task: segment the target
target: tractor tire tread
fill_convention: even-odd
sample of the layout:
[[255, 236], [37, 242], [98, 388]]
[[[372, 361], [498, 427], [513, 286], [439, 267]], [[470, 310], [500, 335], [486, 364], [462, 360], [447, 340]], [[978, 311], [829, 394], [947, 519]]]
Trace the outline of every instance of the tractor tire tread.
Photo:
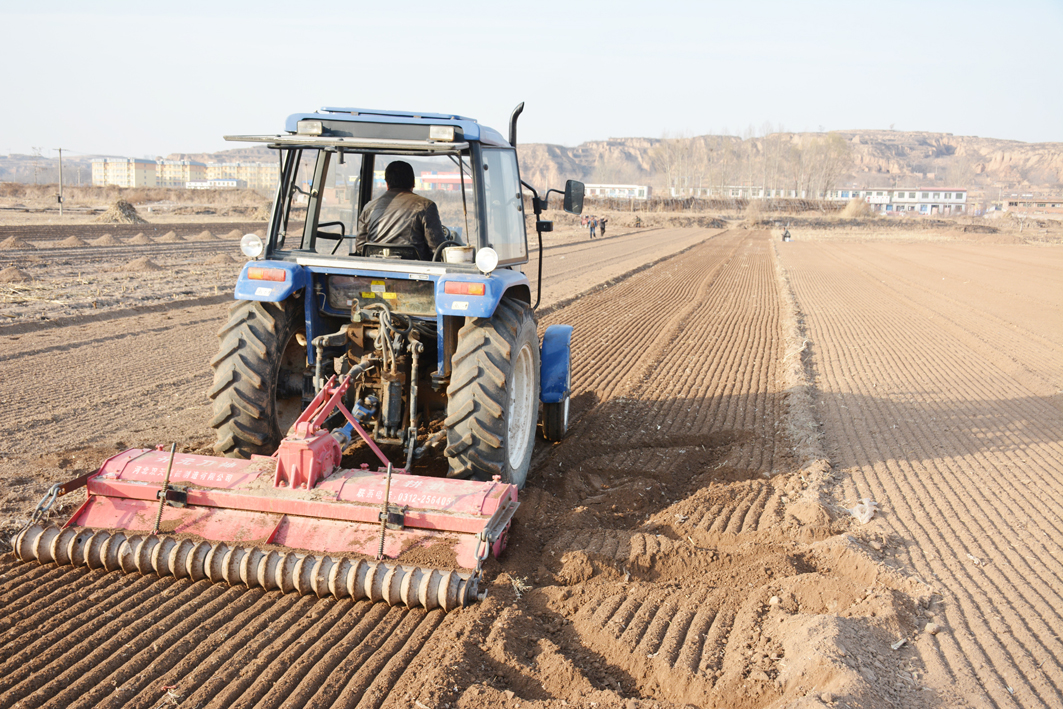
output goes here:
[[512, 366], [510, 359], [515, 347], [519, 346], [522, 326], [530, 328], [531, 337], [536, 340], [535, 360], [538, 354], [534, 318], [527, 304], [504, 297], [491, 318], [469, 318], [459, 332], [457, 347], [452, 359], [451, 379], [447, 390], [448, 404], [445, 425], [447, 432], [447, 446], [444, 453], [449, 459], [451, 477], [490, 480], [492, 476], [502, 475], [505, 482], [507, 470], [505, 443], [506, 427], [507, 386]]
[[210, 361], [215, 374], [208, 395], [213, 401], [211, 425], [216, 431], [215, 453], [222, 456], [247, 458], [254, 454], [271, 454], [281, 438], [276, 415], [276, 382], [283, 350], [294, 329], [301, 326], [301, 306], [291, 301], [276, 303], [249, 301], [237, 301], [230, 307], [229, 320], [218, 332], [220, 343], [218, 354]]

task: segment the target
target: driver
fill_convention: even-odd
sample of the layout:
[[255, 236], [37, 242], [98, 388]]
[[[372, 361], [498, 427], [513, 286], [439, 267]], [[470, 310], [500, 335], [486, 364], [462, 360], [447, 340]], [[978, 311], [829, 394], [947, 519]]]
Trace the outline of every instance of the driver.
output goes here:
[[416, 195], [412, 192], [415, 183], [413, 167], [405, 161], [393, 161], [385, 169], [386, 194], [366, 204], [359, 217], [355, 245], [355, 253], [362, 253], [362, 246], [367, 243], [380, 243], [416, 247], [420, 260], [431, 261], [436, 248], [446, 240], [436, 204], [427, 198]]

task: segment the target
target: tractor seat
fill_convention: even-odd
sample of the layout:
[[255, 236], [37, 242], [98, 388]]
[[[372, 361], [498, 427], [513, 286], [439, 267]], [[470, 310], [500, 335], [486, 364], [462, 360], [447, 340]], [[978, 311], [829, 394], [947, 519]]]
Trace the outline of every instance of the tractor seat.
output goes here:
[[416, 247], [405, 245], [397, 245], [382, 243], [365, 243], [363, 247], [364, 256], [371, 258], [408, 260], [420, 260], [420, 256]]

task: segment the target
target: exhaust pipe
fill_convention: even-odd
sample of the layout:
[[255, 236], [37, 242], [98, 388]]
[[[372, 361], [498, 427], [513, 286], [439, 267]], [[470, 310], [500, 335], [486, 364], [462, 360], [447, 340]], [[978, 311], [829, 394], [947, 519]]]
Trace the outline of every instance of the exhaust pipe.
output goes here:
[[516, 106], [511, 115], [510, 120], [510, 126], [509, 141], [511, 146], [515, 148], [517, 144], [517, 121], [524, 108], [524, 102], [522, 102]]

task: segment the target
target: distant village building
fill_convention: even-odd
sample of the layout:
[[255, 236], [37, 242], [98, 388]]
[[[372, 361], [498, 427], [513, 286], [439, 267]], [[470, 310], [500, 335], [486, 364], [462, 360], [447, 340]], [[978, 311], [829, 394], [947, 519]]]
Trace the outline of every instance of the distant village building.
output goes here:
[[207, 171], [206, 164], [188, 160], [157, 160], [156, 165], [156, 182], [158, 187], [184, 189], [187, 182], [205, 180]]
[[145, 187], [157, 187], [155, 160], [128, 158], [100, 158], [92, 160], [92, 186]]
[[585, 196], [600, 198], [612, 198], [635, 199], [642, 200], [649, 199], [651, 195], [651, 188], [646, 185], [600, 184], [588, 184], [585, 184]]
[[[189, 188], [193, 189], [212, 188], [247, 188], [270, 192], [276, 189], [280, 172], [278, 163], [204, 163], [188, 160], [156, 160], [125, 158], [97, 158], [92, 161], [92, 185], [97, 186]], [[205, 184], [212, 181], [225, 181], [209, 186]]]
[[764, 198], [773, 199], [796, 198], [805, 198], [805, 192], [791, 189], [766, 188], [761, 186], [733, 185], [712, 187], [705, 187], [671, 188], [670, 193], [671, 197], [692, 197], [708, 199], [757, 199]]
[[829, 198], [835, 201], [849, 201], [854, 198], [861, 199], [868, 203], [873, 211], [884, 213], [917, 213], [921, 215], [944, 215], [961, 214], [967, 212], [967, 190], [958, 188], [935, 188], [914, 187], [904, 188], [843, 190], [835, 190], [831, 192]]
[[760, 186], [733, 185], [712, 188], [704, 187], [688, 188], [684, 190], [672, 189], [672, 197], [692, 196], [709, 199], [731, 198], [736, 199], [814, 199], [838, 202], [848, 202], [856, 198], [866, 202], [873, 211], [889, 214], [914, 213], [925, 215], [946, 215], [967, 213], [967, 190], [960, 188], [933, 188], [917, 187], [868, 189], [864, 188], [831, 190], [810, 196], [803, 190], [768, 188]]
[[247, 188], [268, 191], [275, 190], [279, 181], [280, 169], [278, 162], [255, 163], [241, 162], [234, 163], [207, 163], [206, 180], [233, 179], [242, 180]]
[[213, 179], [194, 181], [189, 181], [185, 184], [185, 188], [190, 189], [245, 189], [248, 185], [245, 180], [234, 178], [219, 178]]
[[1038, 197], [1031, 195], [1016, 196], [1006, 196], [1002, 201], [1002, 211], [1030, 214], [1063, 214], [1063, 198], [1057, 197]]

